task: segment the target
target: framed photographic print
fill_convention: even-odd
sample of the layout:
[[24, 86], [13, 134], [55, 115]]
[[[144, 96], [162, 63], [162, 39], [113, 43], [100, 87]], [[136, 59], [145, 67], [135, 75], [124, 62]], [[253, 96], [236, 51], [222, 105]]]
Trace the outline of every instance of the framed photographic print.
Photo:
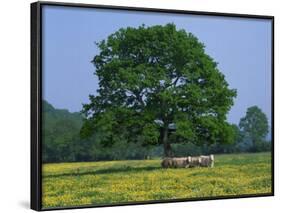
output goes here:
[[45, 2], [31, 3], [31, 190], [31, 208], [35, 210], [44, 210], [172, 202], [265, 196], [274, 196], [274, 17], [270, 16], [218, 13], [160, 9]]

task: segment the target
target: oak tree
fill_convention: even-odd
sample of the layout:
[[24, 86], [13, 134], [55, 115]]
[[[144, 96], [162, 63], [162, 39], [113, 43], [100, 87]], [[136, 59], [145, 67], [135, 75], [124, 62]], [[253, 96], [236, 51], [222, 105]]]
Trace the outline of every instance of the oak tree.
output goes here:
[[234, 133], [232, 126], [226, 120], [226, 116], [231, 107], [236, 96], [236, 90], [230, 88], [224, 76], [219, 70], [216, 63], [210, 56], [206, 54], [204, 45], [194, 35], [183, 30], [178, 30], [174, 24], [168, 24], [164, 26], [159, 25], [148, 27], [144, 25], [137, 28], [128, 27], [120, 29], [97, 44], [100, 51], [92, 61], [95, 67], [95, 73], [99, 80], [99, 88], [96, 95], [89, 95], [90, 102], [83, 105], [83, 112], [86, 118], [80, 134], [85, 137], [97, 133], [105, 144], [110, 144], [122, 140], [145, 144], [163, 144], [165, 156], [172, 156], [171, 143], [190, 143], [199, 144], [227, 143], [232, 141]]

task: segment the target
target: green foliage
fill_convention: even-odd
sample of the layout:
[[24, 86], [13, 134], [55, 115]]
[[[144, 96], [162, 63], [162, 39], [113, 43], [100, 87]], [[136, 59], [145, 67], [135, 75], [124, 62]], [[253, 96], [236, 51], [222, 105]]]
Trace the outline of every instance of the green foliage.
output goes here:
[[42, 141], [43, 162], [56, 162], [75, 161], [75, 144], [79, 139], [79, 131], [82, 125], [82, 116], [78, 113], [71, 113], [66, 110], [62, 110], [56, 109], [46, 101], [43, 101], [42, 112], [42, 131], [42, 135], [43, 143]]
[[216, 62], [204, 52], [204, 46], [194, 35], [183, 30], [177, 30], [175, 24], [168, 24], [164, 26], [157, 25], [150, 27], [141, 26], [137, 28], [128, 27], [122, 28], [97, 44], [101, 52], [92, 61], [96, 68], [95, 74], [99, 77], [99, 87], [97, 95], [90, 95], [90, 103], [83, 106], [83, 113], [87, 119], [80, 134], [85, 137], [91, 137], [96, 131], [105, 133], [104, 142], [109, 144], [117, 142], [124, 138], [130, 142], [139, 142], [145, 144], [165, 144], [170, 143], [171, 139], [163, 136], [169, 131], [168, 126], [172, 124], [176, 125], [175, 134], [185, 142], [190, 142], [200, 144], [206, 143], [210, 144], [215, 143], [230, 142], [234, 140], [230, 126], [226, 121], [226, 114], [233, 104], [233, 99], [236, 95], [236, 91], [229, 88], [223, 74], [218, 70]]
[[253, 142], [252, 143], [253, 147], [252, 146], [253, 151], [260, 148], [265, 146], [264, 142], [265, 138], [268, 133], [269, 126], [268, 125], [268, 120], [266, 116], [262, 111], [261, 109], [256, 106], [252, 106], [247, 109], [246, 116], [240, 119], [239, 127], [243, 133], [244, 138], [249, 139]]
[[[42, 142], [43, 162], [74, 162], [89, 161], [112, 160], [139, 159], [143, 159], [159, 157], [164, 154], [163, 146], [158, 144], [159, 132], [156, 124], [144, 123], [142, 131], [146, 134], [135, 135], [135, 142], [133, 143], [124, 137], [124, 133], [114, 139], [115, 143], [108, 143], [111, 131], [107, 131], [113, 123], [107, 122], [103, 123], [103, 128], [98, 131], [92, 129], [92, 125], [87, 126], [88, 119], [84, 121], [83, 129], [81, 132], [89, 131], [94, 131], [93, 137], [87, 138], [80, 138], [79, 133], [82, 126], [83, 118], [79, 113], [71, 113], [66, 110], [60, 110], [55, 108], [45, 101], [43, 101], [43, 121]], [[172, 147], [174, 156], [191, 156], [204, 154], [250, 152], [271, 151], [271, 143], [263, 140], [258, 142], [254, 149], [251, 145], [249, 139], [245, 138], [243, 134], [236, 125], [231, 125], [234, 141], [233, 143], [225, 144], [219, 142], [212, 144], [183, 143], [181, 140], [185, 140], [184, 136], [191, 133], [181, 133], [182, 135], [178, 135], [181, 131], [189, 131], [185, 122], [177, 124], [178, 134], [171, 133], [169, 139], [171, 143], [174, 143]], [[112, 114], [108, 114], [107, 118], [112, 119]], [[119, 130], [124, 131], [121, 126]]]
[[[94, 136], [89, 138], [82, 138], [78, 135], [82, 126], [83, 118], [79, 113], [71, 113], [66, 110], [62, 110], [56, 109], [46, 101], [43, 101], [43, 132], [42, 136], [43, 142], [42, 152], [43, 162], [61, 162], [84, 161], [114, 160], [129, 159], [143, 159], [149, 156], [151, 157], [160, 156], [162, 153], [158, 146], [152, 147], [148, 145], [143, 147], [141, 143], [128, 143], [125, 138], [119, 138], [115, 143], [110, 145], [104, 142], [109, 140], [111, 136], [110, 133], [110, 129], [112, 125], [112, 114], [108, 113], [105, 119], [101, 120], [103, 128], [98, 130], [100, 132], [95, 132]], [[83, 127], [84, 128], [82, 132], [88, 131], [92, 131], [91, 126], [87, 126], [87, 121], [85, 121]], [[145, 138], [143, 140], [155, 140], [157, 136], [147, 133], [146, 135], [151, 137], [149, 139]], [[150, 131], [151, 126], [147, 126], [143, 131]]]

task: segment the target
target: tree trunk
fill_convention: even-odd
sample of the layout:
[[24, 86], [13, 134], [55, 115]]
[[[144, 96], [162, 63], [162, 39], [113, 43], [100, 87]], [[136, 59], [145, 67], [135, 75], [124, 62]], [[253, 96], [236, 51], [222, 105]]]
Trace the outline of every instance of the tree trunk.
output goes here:
[[172, 156], [172, 152], [171, 145], [169, 142], [168, 137], [168, 133], [169, 129], [168, 128], [168, 124], [166, 125], [164, 125], [162, 142], [163, 142], [164, 148], [164, 153], [165, 157], [170, 157]]

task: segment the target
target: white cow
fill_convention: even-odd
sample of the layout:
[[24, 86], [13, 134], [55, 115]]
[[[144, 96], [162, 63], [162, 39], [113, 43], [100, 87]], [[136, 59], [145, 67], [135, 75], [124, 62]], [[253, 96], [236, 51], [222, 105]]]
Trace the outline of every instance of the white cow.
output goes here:
[[204, 156], [203, 155], [199, 157], [201, 158], [200, 166], [205, 167], [212, 167], [210, 168], [214, 167], [214, 155]]
[[184, 168], [203, 167], [214, 167], [214, 155], [212, 155], [206, 156], [202, 155], [200, 156], [190, 156], [186, 157], [170, 158], [164, 158], [162, 162], [161, 161], [161, 166], [164, 168]]

